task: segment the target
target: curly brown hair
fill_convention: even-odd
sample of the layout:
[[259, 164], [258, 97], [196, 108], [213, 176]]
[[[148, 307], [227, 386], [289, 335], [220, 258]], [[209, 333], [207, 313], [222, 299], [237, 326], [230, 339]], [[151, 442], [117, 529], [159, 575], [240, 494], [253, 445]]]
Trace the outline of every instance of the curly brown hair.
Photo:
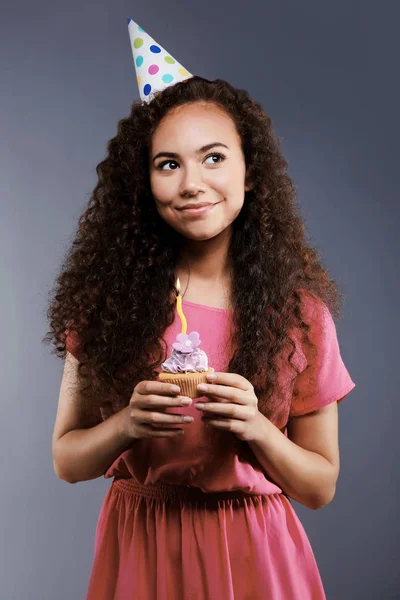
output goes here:
[[[322, 265], [317, 251], [306, 242], [304, 221], [295, 202], [295, 187], [287, 173], [287, 162], [283, 157], [270, 120], [260, 104], [253, 100], [245, 90], [235, 88], [222, 79], [212, 81], [196, 76], [187, 80], [168, 87], [147, 103], [134, 102], [129, 117], [119, 120], [117, 135], [108, 142], [108, 155], [96, 168], [98, 180], [86, 209], [79, 220], [79, 227], [54, 286], [48, 309], [50, 330], [42, 341], [55, 344], [54, 353], [61, 358], [66, 358], [66, 330], [74, 333], [78, 342], [79, 374], [91, 383], [82, 390], [82, 401], [86, 398], [98, 416], [100, 408], [114, 412], [127, 405], [137, 382], [157, 378], [156, 368], [167, 358], [167, 344], [162, 335], [174, 320], [176, 296], [175, 288], [177, 260], [184, 240], [158, 214], [151, 191], [148, 158], [151, 137], [160, 122], [172, 108], [189, 103], [211, 103], [225, 110], [235, 124], [241, 139], [248, 177], [254, 186], [245, 195], [242, 209], [234, 222], [229, 251], [232, 279], [233, 354], [227, 371], [241, 374], [253, 384], [261, 412], [270, 419], [285, 410], [272, 395], [277, 382], [276, 358], [285, 347], [289, 347], [288, 360], [290, 364], [295, 346], [289, 335], [290, 327], [297, 326], [307, 335], [310, 326], [302, 319], [301, 290], [307, 290], [325, 302], [333, 317], [340, 314], [342, 294]], [[292, 364], [294, 378], [298, 369]]]

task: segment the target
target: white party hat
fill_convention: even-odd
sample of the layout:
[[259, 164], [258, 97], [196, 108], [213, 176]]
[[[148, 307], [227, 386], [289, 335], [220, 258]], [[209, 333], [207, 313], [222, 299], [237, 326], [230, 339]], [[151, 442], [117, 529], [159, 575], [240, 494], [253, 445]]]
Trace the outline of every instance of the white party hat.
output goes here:
[[136, 23], [132, 19], [128, 18], [128, 28], [135, 66], [139, 90], [142, 101], [150, 102], [155, 93], [159, 92], [169, 86], [181, 81], [188, 79], [193, 76], [179, 63], [159, 44], [151, 37]]

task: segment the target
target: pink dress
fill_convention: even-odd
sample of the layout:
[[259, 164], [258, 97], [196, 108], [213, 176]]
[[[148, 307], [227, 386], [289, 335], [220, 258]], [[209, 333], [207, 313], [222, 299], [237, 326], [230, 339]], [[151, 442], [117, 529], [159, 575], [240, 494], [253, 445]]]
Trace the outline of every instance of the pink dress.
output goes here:
[[[186, 412], [196, 419], [185, 428], [185, 435], [175, 438], [150, 438], [137, 440], [105, 471], [104, 478], [114, 478], [104, 499], [97, 523], [93, 563], [86, 600], [125, 600], [136, 598], [142, 600], [323, 600], [325, 595], [317, 564], [308, 537], [287, 495], [265, 473], [247, 444], [229, 432], [223, 432], [219, 442], [210, 443], [200, 412], [195, 409], [196, 398], [190, 407], [170, 408], [168, 412]], [[325, 304], [308, 295], [312, 338], [319, 344], [310, 369], [299, 374], [286, 392], [292, 398], [295, 385], [299, 394], [289, 404], [288, 414], [280, 417], [281, 423], [273, 423], [285, 433], [288, 416], [308, 413], [332, 402], [343, 399], [355, 386], [341, 358], [334, 322]], [[182, 301], [189, 332], [195, 330], [200, 333], [201, 347], [209, 356], [209, 364], [217, 371], [227, 371], [230, 342], [231, 311]], [[176, 313], [175, 321], [166, 333], [169, 349], [180, 331], [181, 323]], [[306, 364], [306, 350], [296, 343], [296, 357], [303, 370]], [[283, 367], [281, 377], [286, 375]]]

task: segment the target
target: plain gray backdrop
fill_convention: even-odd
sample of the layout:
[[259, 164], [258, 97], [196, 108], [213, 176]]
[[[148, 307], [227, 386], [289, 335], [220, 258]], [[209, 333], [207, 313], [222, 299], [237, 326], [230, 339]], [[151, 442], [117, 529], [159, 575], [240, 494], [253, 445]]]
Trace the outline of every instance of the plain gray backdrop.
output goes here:
[[271, 117], [295, 184], [312, 245], [320, 249], [324, 263], [345, 294], [344, 317], [336, 322], [342, 357], [357, 387], [339, 408], [341, 471], [334, 501], [316, 512], [294, 503], [312, 545], [329, 600], [400, 599], [398, 487], [399, 348], [399, 82], [399, 5], [393, 2], [251, 0], [246, 4], [237, 0], [186, 2], [99, 0], [95, 3], [71, 0], [67, 3], [23, 0], [3, 5], [0, 26], [1, 104], [0, 169], [1, 235], [0, 239], [1, 369], [2, 403], [0, 446], [2, 484], [1, 513], [0, 600], [68, 600], [85, 598], [93, 556], [95, 527], [103, 498], [111, 481], [102, 479], [71, 485], [57, 478], [53, 470], [51, 442], [63, 365], [41, 341], [47, 330], [47, 297], [96, 180], [95, 167], [105, 155], [107, 141], [115, 135], [118, 120], [129, 113], [131, 103], [139, 98], [126, 20], [130, 16], [193, 74], [225, 79], [250, 93]]

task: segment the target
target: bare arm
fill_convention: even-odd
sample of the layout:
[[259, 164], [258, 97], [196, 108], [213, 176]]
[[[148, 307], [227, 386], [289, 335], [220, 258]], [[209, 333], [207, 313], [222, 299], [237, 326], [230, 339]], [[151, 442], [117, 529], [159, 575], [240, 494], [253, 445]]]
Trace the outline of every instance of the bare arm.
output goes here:
[[100, 411], [88, 410], [82, 402], [81, 393], [82, 380], [78, 375], [78, 361], [72, 354], [67, 353], [60, 389], [59, 400], [52, 441], [53, 465], [57, 476], [70, 483], [92, 479], [102, 476], [115, 459], [135, 441], [127, 435], [126, 430], [123, 426], [124, 416], [129, 407], [124, 408], [103, 422]]
[[185, 398], [178, 394], [179, 390], [171, 390], [170, 384], [157, 381], [142, 381], [137, 384], [128, 405], [104, 421], [99, 410], [95, 411], [96, 404], [93, 392], [89, 409], [82, 399], [82, 380], [78, 373], [78, 360], [68, 352], [64, 368], [52, 444], [54, 470], [59, 478], [72, 483], [98, 478], [103, 475], [117, 458], [137, 441], [144, 437], [173, 437], [183, 432], [182, 428], [169, 428], [174, 424], [183, 424], [184, 414], [169, 414], [164, 411], [166, 407], [181, 407]]
[[283, 434], [276, 426], [267, 419], [263, 418], [258, 439], [249, 444], [261, 465], [274, 481], [287, 495], [311, 509], [317, 509], [329, 503], [334, 497], [340, 466], [338, 439], [338, 416], [337, 401], [312, 413], [293, 418], [288, 425], [288, 438]]
[[58, 477], [70, 483], [95, 479], [103, 475], [118, 456], [135, 442], [124, 434], [122, 424], [125, 411], [130, 410], [128, 406], [99, 424], [87, 429], [76, 429], [68, 432], [54, 442], [53, 451], [54, 467]]

